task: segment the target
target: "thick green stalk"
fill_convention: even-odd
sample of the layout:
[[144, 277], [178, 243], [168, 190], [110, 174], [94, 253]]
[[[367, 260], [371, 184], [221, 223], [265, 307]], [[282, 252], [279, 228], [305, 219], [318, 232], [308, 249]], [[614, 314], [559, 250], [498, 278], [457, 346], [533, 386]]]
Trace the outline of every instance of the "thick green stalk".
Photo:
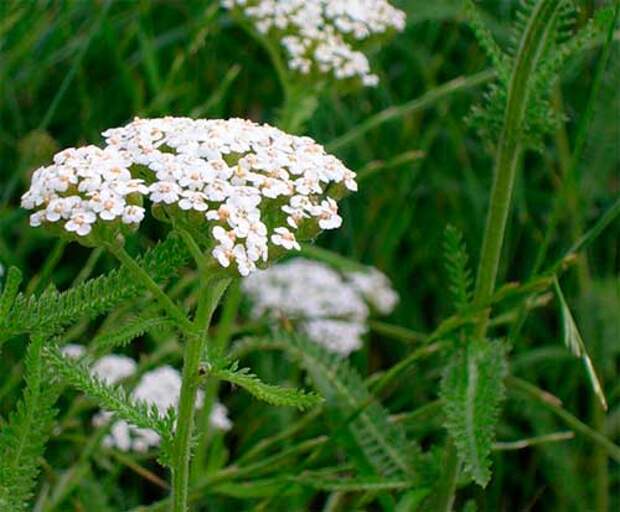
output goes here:
[[230, 282], [230, 279], [221, 279], [207, 283], [202, 293], [197, 309], [193, 332], [186, 334], [186, 342], [184, 352], [184, 362], [176, 432], [175, 437], [173, 457], [173, 512], [187, 512], [187, 507], [191, 450], [191, 441], [194, 423], [195, 404], [199, 382], [201, 377], [199, 372], [207, 331], [213, 314], [223, 294]]
[[[510, 212], [513, 187], [522, 152], [521, 135], [527, 108], [530, 98], [532, 78], [546, 44], [548, 35], [555, 19], [561, 0], [540, 0], [534, 9], [522, 37], [514, 63], [508, 88], [507, 102], [503, 125], [497, 148], [490, 202], [485, 227], [474, 295], [474, 304], [481, 308], [490, 303], [494, 292], [503, 245], [507, 221]], [[453, 442], [449, 439], [447, 445], [445, 474], [455, 481], [458, 477], [458, 459]], [[451, 510], [456, 485], [449, 485], [447, 481], [438, 497], [443, 498], [439, 510]], [[489, 321], [490, 312], [488, 308], [481, 316], [476, 329], [477, 336], [481, 338], [485, 337]]]
[[204, 273], [201, 280], [203, 284], [194, 322], [190, 322], [186, 315], [154, 281], [151, 277], [122, 247], [110, 244], [108, 248], [155, 297], [165, 311], [176, 323], [185, 338], [184, 361], [177, 425], [175, 436], [172, 466], [173, 482], [172, 511], [177, 512], [186, 512], [189, 481], [189, 466], [191, 451], [191, 443], [194, 421], [195, 404], [199, 381], [199, 369], [208, 328], [213, 314], [223, 294], [230, 282], [230, 278], [211, 280]]
[[[504, 122], [497, 149], [491, 198], [486, 223], [481, 252], [474, 298], [475, 304], [480, 305], [488, 303], [492, 296], [495, 287], [508, 216], [510, 211], [513, 186], [522, 151], [521, 138], [523, 124], [530, 97], [532, 78], [546, 43], [549, 32], [554, 23], [556, 12], [562, 0], [540, 0], [534, 10], [521, 40], [510, 79]], [[478, 336], [485, 336], [489, 315], [488, 311], [482, 318], [478, 326]]]

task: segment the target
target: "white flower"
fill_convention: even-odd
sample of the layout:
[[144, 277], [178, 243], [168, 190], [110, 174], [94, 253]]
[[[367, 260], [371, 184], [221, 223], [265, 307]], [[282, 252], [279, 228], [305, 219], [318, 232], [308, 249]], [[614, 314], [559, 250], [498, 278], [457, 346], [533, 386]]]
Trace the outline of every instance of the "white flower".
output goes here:
[[93, 374], [103, 381], [108, 385], [115, 384], [133, 375], [137, 369], [137, 365], [135, 361], [127, 356], [114, 354], [109, 354], [96, 361], [92, 368]]
[[334, 352], [345, 355], [362, 346], [362, 336], [367, 330], [366, 321], [369, 315], [369, 310], [362, 295], [346, 280], [339, 274], [324, 264], [308, 260], [297, 258], [275, 266], [269, 269], [255, 273], [243, 281], [243, 289], [252, 301], [252, 313], [256, 318], [266, 314], [276, 318], [283, 315], [296, 323], [312, 339]]
[[292, 321], [313, 340], [331, 351], [345, 356], [362, 346], [362, 337], [368, 331], [367, 322], [370, 312], [367, 303], [378, 313], [387, 314], [391, 312], [398, 300], [398, 296], [392, 288], [387, 277], [374, 268], [340, 274], [325, 264], [300, 258], [296, 258], [255, 273], [243, 281], [243, 290], [251, 300], [253, 317], [258, 318], [266, 314], [275, 318], [283, 316]]
[[360, 349], [363, 343], [362, 337], [367, 331], [367, 327], [362, 323], [338, 320], [320, 319], [303, 322], [302, 329], [311, 339], [319, 341], [329, 350], [344, 356], [348, 356], [351, 352]]
[[101, 219], [108, 221], [110, 221], [122, 215], [124, 211], [126, 202], [122, 196], [108, 189], [104, 189], [98, 192], [90, 192], [91, 198], [89, 202], [89, 207], [98, 214]]
[[90, 211], [77, 209], [72, 212], [70, 219], [65, 225], [65, 230], [75, 233], [80, 236], [87, 236], [92, 230], [92, 225], [96, 220], [96, 215]]
[[52, 222], [56, 222], [62, 219], [67, 219], [71, 217], [73, 209], [81, 205], [81, 198], [74, 196], [69, 196], [71, 197], [53, 199], [48, 205], [45, 212], [45, 220]]
[[[226, 233], [226, 238], [217, 230], [213, 232], [215, 243], [211, 255], [224, 267], [230, 267], [233, 260], [240, 274], [246, 275], [253, 271], [259, 261], [268, 262], [269, 248], [275, 245], [291, 250], [299, 248], [294, 232], [302, 222], [312, 228], [332, 229], [342, 224], [332, 190], [340, 196], [342, 188], [333, 189], [332, 184], [344, 184], [350, 191], [355, 189], [355, 174], [310, 138], [290, 135], [268, 125], [261, 125], [242, 119], [214, 120], [166, 117], [157, 119], [136, 119], [124, 127], [107, 130], [104, 134], [108, 145], [103, 149], [92, 146], [67, 149], [55, 155], [53, 165], [37, 169], [33, 174], [31, 188], [22, 196], [22, 207], [35, 210], [29, 222], [34, 226], [55, 222], [81, 237], [89, 233], [96, 222], [118, 221], [135, 229], [145, 217], [144, 200], [163, 205], [171, 218], [178, 216], [186, 222], [211, 222]], [[108, 226], [120, 229], [123, 225], [119, 222]], [[286, 25], [286, 11], [281, 21]]]
[[320, 205], [313, 208], [312, 215], [319, 218], [319, 226], [323, 229], [327, 230], [339, 228], [342, 224], [342, 219], [338, 214], [338, 205], [333, 199], [329, 198], [322, 201]]
[[227, 268], [229, 267], [231, 262], [234, 258], [234, 256], [232, 248], [228, 248], [221, 245], [217, 245], [212, 251], [212, 255], [218, 262], [222, 267]]
[[221, 0], [221, 4], [228, 9], [237, 9], [252, 22], [258, 32], [278, 40], [287, 54], [289, 68], [302, 74], [307, 75], [313, 70], [326, 74], [331, 74], [337, 79], [359, 78], [364, 86], [375, 86], [378, 82], [378, 76], [370, 72], [370, 65], [367, 58], [361, 51], [354, 49], [361, 41], [390, 30], [402, 31], [405, 26], [405, 13], [391, 6], [386, 0]]
[[182, 199], [178, 203], [179, 207], [183, 210], [193, 210], [201, 212], [206, 212], [208, 209], [207, 199], [205, 193], [190, 190], [186, 190], [181, 193]]
[[374, 268], [370, 268], [365, 271], [347, 273], [345, 276], [350, 283], [359, 291], [368, 303], [380, 313], [386, 315], [392, 312], [396, 306], [399, 300], [399, 296], [393, 289], [389, 279], [382, 273]]
[[225, 431], [229, 431], [232, 427], [232, 423], [228, 416], [228, 410], [223, 404], [215, 402], [213, 405], [209, 420], [212, 427], [218, 430]]
[[151, 185], [149, 189], [150, 191], [150, 199], [155, 203], [173, 204], [177, 201], [181, 193], [181, 189], [177, 183], [170, 181], [160, 181]]
[[290, 232], [287, 228], [283, 227], [279, 227], [274, 230], [274, 234], [270, 237], [274, 245], [285, 247], [283, 248], [290, 250], [294, 249], [299, 251], [301, 248], [300, 244], [296, 240], [294, 234]]
[[67, 344], [62, 347], [61, 352], [67, 357], [72, 359], [76, 359], [80, 358], [85, 354], [86, 350], [83, 345], [73, 344]]
[[146, 214], [144, 208], [134, 205], [129, 205], [124, 208], [122, 216], [122, 222], [126, 224], [140, 224]]

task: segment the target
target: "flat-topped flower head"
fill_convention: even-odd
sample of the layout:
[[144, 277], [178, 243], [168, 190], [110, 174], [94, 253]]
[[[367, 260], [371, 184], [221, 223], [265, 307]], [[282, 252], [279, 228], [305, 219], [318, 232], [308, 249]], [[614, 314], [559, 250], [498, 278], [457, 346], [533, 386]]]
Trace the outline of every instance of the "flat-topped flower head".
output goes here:
[[[300, 258], [296, 258], [254, 274], [243, 282], [243, 289], [250, 299], [252, 315], [257, 318], [265, 315], [275, 318], [285, 318], [293, 323], [313, 340], [332, 351], [345, 356], [362, 346], [362, 337], [367, 331], [367, 321], [372, 309], [382, 314], [390, 314], [399, 297], [392, 289], [388, 279], [376, 269], [342, 274], [323, 263]], [[375, 291], [369, 284], [377, 286]]]
[[365, 54], [358, 49], [364, 40], [393, 30], [403, 31], [406, 20], [405, 13], [384, 0], [221, 0], [223, 6], [236, 12], [248, 19], [259, 33], [274, 39], [282, 46], [286, 54], [289, 68], [304, 75], [312, 73], [327, 74], [338, 80], [355, 78], [360, 80], [364, 86], [376, 86], [379, 77], [371, 72], [369, 61]]
[[[162, 416], [171, 408], [176, 410], [178, 406], [182, 381], [180, 372], [173, 368], [166, 365], [145, 373], [131, 394], [132, 400], [143, 402], [151, 406], [155, 406]], [[122, 420], [117, 420], [111, 425], [109, 434], [104, 438], [104, 445], [108, 447], [114, 447], [123, 451], [129, 451], [144, 452], [159, 445], [161, 441], [160, 436], [154, 431], [137, 427]], [[219, 403], [215, 403], [210, 414], [210, 425], [217, 430], [226, 431], [233, 427], [227, 415], [227, 408]], [[112, 414], [104, 411], [99, 413], [92, 421], [98, 426], [104, 425], [112, 420]], [[204, 393], [199, 390], [196, 401], [197, 407], [202, 407], [204, 400]]]
[[116, 233], [125, 225], [137, 228], [145, 216], [144, 202], [148, 199], [154, 206], [160, 219], [177, 220], [190, 230], [200, 231], [202, 240], [210, 240], [208, 251], [221, 266], [234, 268], [243, 276], [268, 263], [272, 255], [300, 248], [299, 241], [315, 236], [320, 230], [337, 229], [342, 223], [337, 202], [346, 192], [358, 190], [354, 173], [311, 138], [290, 135], [276, 128], [241, 119], [211, 120], [167, 117], [155, 119], [136, 119], [124, 127], [109, 129], [103, 133], [107, 146], [103, 149], [93, 146], [66, 150], [56, 155], [53, 165], [35, 171], [30, 189], [22, 198], [22, 206], [35, 211], [30, 218], [33, 226], [59, 224], [67, 234], [93, 243], [101, 233]]

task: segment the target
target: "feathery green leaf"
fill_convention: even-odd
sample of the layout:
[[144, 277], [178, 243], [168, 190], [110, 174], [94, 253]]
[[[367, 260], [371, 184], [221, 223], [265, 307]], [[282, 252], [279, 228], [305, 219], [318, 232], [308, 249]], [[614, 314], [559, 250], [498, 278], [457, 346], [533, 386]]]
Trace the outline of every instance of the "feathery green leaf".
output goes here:
[[[345, 426], [351, 433], [357, 449], [363, 453], [366, 466], [360, 469], [367, 471], [370, 466], [375, 474], [387, 477], [404, 477], [415, 478], [415, 463], [420, 449], [413, 443], [407, 440], [401, 426], [389, 421], [389, 414], [369, 393], [362, 379], [348, 361], [328, 351], [318, 344], [299, 334], [281, 332], [266, 340], [277, 345], [297, 359], [310, 375], [318, 391], [323, 394], [340, 418], [344, 418], [349, 423]], [[357, 451], [351, 454], [355, 457]]]
[[224, 369], [211, 369], [209, 375], [221, 380], [226, 381], [243, 388], [257, 398], [270, 404], [278, 406], [286, 406], [295, 407], [301, 410], [307, 409], [319, 404], [323, 401], [322, 397], [316, 393], [264, 383], [254, 374], [247, 368], [238, 369], [238, 364], [236, 361], [230, 368]]
[[[63, 293], [48, 289], [38, 297], [18, 295], [3, 333], [6, 337], [28, 332], [43, 331], [48, 332], [55, 331], [78, 320], [92, 318], [112, 309], [126, 300], [139, 296], [145, 291], [132, 277], [126, 268], [112, 270], [109, 274], [92, 279]], [[172, 235], [136, 260], [151, 274], [155, 281], [162, 282], [171, 277], [175, 271], [189, 260], [189, 255], [183, 243]]]
[[90, 370], [85, 359], [76, 361], [64, 356], [56, 345], [48, 345], [44, 351], [44, 355], [58, 376], [66, 382], [92, 398], [102, 409], [113, 412], [116, 416], [138, 427], [153, 430], [161, 436], [163, 448], [171, 446], [176, 419], [176, 415], [171, 408], [162, 416], [155, 405], [148, 405], [144, 402], [131, 400], [124, 388], [120, 386], [107, 384], [95, 376]]
[[17, 512], [31, 510], [29, 503], [31, 499], [45, 445], [51, 433], [56, 413], [54, 406], [59, 394], [56, 384], [50, 385], [50, 377], [43, 363], [42, 352], [45, 340], [44, 336], [34, 336], [28, 347], [25, 362], [25, 388], [22, 399], [18, 403], [6, 426], [0, 431], [0, 510]]
[[449, 281], [449, 289], [451, 293], [454, 305], [457, 311], [461, 311], [467, 307], [470, 303], [472, 298], [473, 282], [472, 272], [469, 266], [469, 258], [462, 234], [458, 229], [453, 226], [449, 225], [445, 228], [443, 249], [445, 264], [445, 268]]
[[105, 352], [114, 348], [127, 345], [132, 341], [150, 331], [167, 327], [174, 325], [168, 318], [154, 316], [152, 317], [138, 317], [131, 320], [120, 328], [103, 333], [94, 338], [91, 345], [96, 353]]
[[485, 487], [491, 476], [490, 468], [491, 464], [490, 457], [501, 406], [505, 393], [504, 379], [507, 373], [505, 347], [499, 342], [471, 340], [467, 345], [454, 352], [444, 372], [441, 384], [441, 392], [446, 420], [445, 426], [454, 440], [461, 461], [467, 474], [481, 486]]

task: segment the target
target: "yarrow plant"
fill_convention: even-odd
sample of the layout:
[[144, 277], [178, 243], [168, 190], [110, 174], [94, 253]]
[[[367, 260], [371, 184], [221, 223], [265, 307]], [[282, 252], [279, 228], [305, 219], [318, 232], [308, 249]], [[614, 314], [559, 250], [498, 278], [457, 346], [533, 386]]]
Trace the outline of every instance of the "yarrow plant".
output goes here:
[[[63, 140], [62, 120], [78, 118], [64, 95], [73, 89], [71, 72], [58, 89], [44, 80], [28, 80], [19, 65], [30, 48], [43, 59], [51, 38], [39, 14], [10, 6], [7, 29], [8, 109], [2, 115], [17, 122], [11, 142], [2, 146], [10, 173], [0, 197], [0, 350], [0, 511], [90, 509], [173, 510], [406, 510], [501, 509], [507, 472], [499, 471], [491, 492], [461, 490], [471, 481], [485, 488], [494, 476], [493, 463], [502, 452], [581, 437], [595, 448], [558, 479], [536, 466], [535, 485], [524, 482], [524, 489], [539, 489], [539, 475], [558, 486], [538, 498], [542, 508], [559, 495], [560, 508], [608, 510], [616, 504], [609, 492], [610, 460], [620, 462], [620, 449], [609, 434], [609, 421], [617, 411], [617, 393], [604, 391], [614, 377], [614, 335], [607, 332], [617, 312], [617, 276], [605, 280], [605, 262], [589, 273], [586, 249], [615, 256], [592, 243], [620, 214], [619, 198], [586, 230], [588, 216], [608, 200], [608, 191], [579, 197], [583, 161], [602, 171], [592, 149], [607, 141], [608, 112], [595, 132], [587, 127], [599, 105], [613, 105], [618, 94], [601, 88], [620, 12], [620, 1], [585, 24], [568, 0], [522, 0], [506, 51], [497, 46], [476, 1], [465, 0], [472, 30], [491, 60], [491, 69], [434, 86], [417, 98], [408, 98], [405, 87], [388, 88], [387, 108], [363, 120], [376, 94], [367, 95], [368, 105], [340, 100], [338, 93], [379, 81], [367, 50], [390, 33], [404, 29], [406, 15], [382, 0], [224, 0], [186, 10], [189, 26], [172, 13], [172, 30], [190, 34], [188, 52], [151, 52], [150, 28], [137, 30], [149, 87], [133, 89], [131, 108], [118, 96], [111, 111], [99, 95], [88, 94], [92, 73], [80, 73], [79, 87], [84, 126], [135, 107], [154, 113], [171, 105], [182, 111], [225, 111], [228, 100], [274, 118], [273, 127], [241, 119], [142, 118], [104, 132], [102, 144], [61, 150], [45, 130]], [[480, 187], [467, 187], [467, 201], [453, 199], [464, 191], [450, 180], [450, 156], [479, 170], [482, 159], [459, 141], [461, 106], [429, 116], [423, 110], [493, 80], [483, 108], [473, 108], [471, 117], [495, 155], [493, 179], [475, 274], [461, 229], [448, 225], [444, 236], [445, 284], [437, 294], [436, 211], [411, 210], [416, 201], [432, 206], [418, 170], [380, 175], [425, 155], [425, 168], [439, 170], [440, 201], [459, 225], [468, 216], [462, 205], [486, 206]], [[581, 361], [600, 408], [558, 399], [528, 381], [538, 370], [530, 361], [559, 360], [563, 380], [570, 362], [545, 348], [534, 354], [522, 335], [531, 311], [557, 298], [565, 346]], [[346, 237], [332, 244], [369, 259], [374, 255], [403, 290], [401, 318], [421, 331], [373, 318], [391, 313], [400, 299], [385, 274], [306, 242], [343, 224], [339, 200], [357, 189], [356, 174], [312, 139], [298, 135], [320, 104], [312, 129], [323, 135], [346, 128], [327, 148], [347, 148], [354, 159], [367, 161], [359, 178], [387, 187], [382, 197], [372, 190], [350, 208], [357, 220]], [[409, 49], [415, 68], [392, 58], [402, 83], [422, 77], [427, 84], [455, 71], [463, 55], [475, 55], [468, 40], [463, 48], [461, 11], [448, 7], [457, 22], [427, 22]], [[242, 51], [233, 20], [264, 47], [274, 69], [260, 68], [255, 86], [228, 94], [240, 66], [220, 67], [218, 57]], [[604, 43], [596, 68], [565, 98], [557, 88], [560, 65], [580, 48], [593, 53]], [[82, 69], [103, 45], [93, 44], [100, 30], [113, 35], [132, 8], [102, 1], [100, 16], [71, 69]], [[22, 199], [32, 226], [60, 236], [48, 253], [41, 248], [47, 238], [20, 229], [23, 212], [10, 212], [25, 169], [41, 164]], [[513, 191], [528, 147], [547, 152], [554, 144], [558, 152], [528, 160], [523, 199], [529, 206], [527, 219], [511, 215]], [[123, 70], [119, 87], [132, 85], [125, 50], [134, 51], [133, 33], [100, 62]], [[564, 295], [560, 276], [576, 259], [581, 267], [572, 280], [587, 292], [585, 306]], [[200, 78], [190, 66], [206, 33], [219, 33]], [[58, 92], [34, 133], [23, 133], [41, 107], [30, 100], [45, 97], [38, 83]], [[572, 108], [571, 126], [564, 127], [563, 104], [590, 88], [582, 120]], [[562, 233], [566, 206], [573, 242], [561, 257], [548, 261]], [[506, 264], [515, 241], [504, 240], [510, 232], [518, 233], [519, 262], [535, 261], [531, 272]], [[399, 343], [376, 343], [350, 358], [369, 332]], [[586, 465], [595, 471], [588, 488], [569, 485]], [[547, 217], [537, 186], [558, 191]], [[531, 401], [535, 407], [502, 407], [513, 392]], [[540, 314], [531, 333], [560, 334]], [[591, 427], [568, 412], [573, 406], [593, 411]], [[304, 415], [265, 408], [241, 395], [246, 392], [272, 407], [295, 407]], [[412, 116], [398, 137], [381, 125]], [[223, 434], [234, 426], [218, 397], [224, 392], [235, 418], [235, 436]], [[70, 26], [80, 16], [68, 5], [58, 13]], [[78, 401], [60, 399], [67, 385], [82, 392]], [[414, 273], [431, 285], [405, 290]], [[614, 183], [607, 171], [595, 173], [602, 189]], [[415, 14], [418, 21], [436, 15], [432, 7]], [[545, 171], [531, 182], [529, 162]], [[68, 241], [95, 249], [81, 250], [68, 253]], [[423, 42], [441, 46], [446, 56], [422, 47]], [[244, 74], [253, 76], [256, 61], [243, 63]], [[549, 432], [555, 421], [566, 423], [567, 431]], [[450, 138], [448, 156], [435, 136]], [[29, 42], [28, 27], [45, 29]], [[145, 481], [122, 494], [124, 482]], [[534, 259], [527, 252], [530, 244], [541, 245]], [[106, 250], [121, 263], [111, 270]], [[316, 392], [295, 388], [302, 382], [311, 384]], [[158, 17], [158, 29], [165, 26], [167, 14]], [[295, 259], [295, 250], [313, 260]]]
[[331, 76], [337, 80], [358, 79], [364, 86], [376, 86], [379, 80], [378, 76], [372, 73], [368, 59], [358, 48], [364, 41], [390, 31], [403, 31], [406, 20], [405, 13], [384, 0], [222, 0], [222, 5], [246, 18], [259, 33], [275, 40], [286, 51], [288, 68], [303, 75], [315, 74]]
[[368, 330], [368, 320], [372, 309], [381, 314], [390, 314], [398, 301], [398, 296], [385, 275], [373, 268], [363, 271], [339, 273], [324, 263], [299, 258], [295, 258], [254, 274], [243, 282], [243, 289], [250, 299], [252, 317], [259, 318], [266, 315], [272, 318], [285, 318], [291, 321], [312, 340], [345, 357], [362, 346], [362, 337]]
[[[30, 189], [22, 196], [22, 206], [35, 212], [29, 217], [32, 227], [45, 226], [83, 245], [106, 247], [156, 300], [185, 338], [183, 376], [168, 367], [146, 375], [133, 393], [135, 409], [127, 405], [123, 390], [101, 388], [120, 379], [117, 369], [134, 370], [118, 359], [98, 361], [93, 370], [96, 377], [101, 370], [105, 377], [92, 381], [85, 367], [71, 368], [69, 358], [49, 351], [51, 361], [68, 380], [96, 397], [123, 421], [115, 423], [107, 442], [128, 449], [145, 450], [162, 438], [162, 452], [173, 473], [173, 503], [175, 512], [187, 510], [191, 446], [195, 411], [203, 399], [199, 389], [201, 360], [207, 356], [206, 366], [216, 378], [227, 379], [270, 403], [305, 408], [321, 399], [316, 395], [264, 384], [256, 376], [234, 365], [227, 369], [213, 367], [205, 349], [210, 320], [232, 277], [245, 276], [273, 261], [287, 251], [301, 249], [299, 241], [315, 237], [322, 230], [337, 229], [342, 223], [336, 200], [357, 189], [355, 174], [310, 138], [290, 135], [276, 128], [241, 119], [213, 120], [168, 117], [157, 119], [137, 119], [125, 126], [104, 131], [106, 147], [68, 148], [55, 156], [53, 164], [34, 171]], [[183, 243], [199, 269], [200, 292], [193, 320], [161, 289], [153, 277], [124, 250], [125, 236], [138, 229], [150, 204], [154, 219], [167, 223]], [[98, 420], [101, 424], [109, 420], [110, 413], [103, 413]], [[178, 422], [171, 414], [178, 404]], [[227, 424], [220, 416], [219, 426]], [[162, 418], [162, 409], [169, 409]]]
[[268, 263], [270, 250], [300, 250], [296, 232], [307, 238], [314, 236], [318, 231], [338, 228], [342, 222], [336, 201], [348, 191], [357, 190], [354, 173], [310, 138], [289, 135], [275, 128], [240, 119], [220, 120], [198, 120], [171, 117], [158, 119], [137, 119], [126, 126], [105, 131], [106, 148], [101, 149], [94, 146], [65, 150], [55, 156], [53, 165], [35, 170], [30, 188], [22, 198], [22, 207], [36, 211], [30, 217], [31, 225], [59, 227], [83, 243], [93, 245], [137, 228], [145, 216], [144, 200], [149, 199], [158, 218], [175, 221], [194, 232], [205, 231], [210, 227], [211, 255], [223, 268], [235, 264], [240, 275], [246, 276], [260, 265]]

